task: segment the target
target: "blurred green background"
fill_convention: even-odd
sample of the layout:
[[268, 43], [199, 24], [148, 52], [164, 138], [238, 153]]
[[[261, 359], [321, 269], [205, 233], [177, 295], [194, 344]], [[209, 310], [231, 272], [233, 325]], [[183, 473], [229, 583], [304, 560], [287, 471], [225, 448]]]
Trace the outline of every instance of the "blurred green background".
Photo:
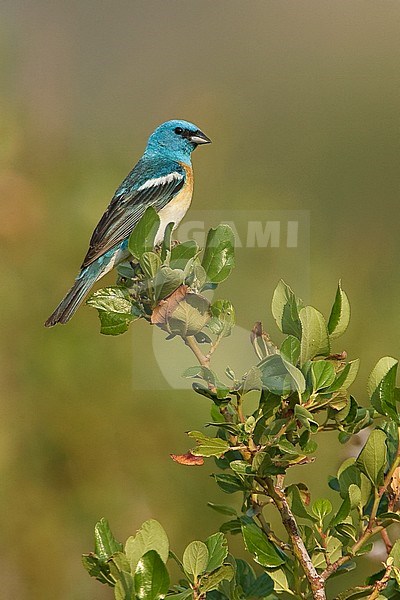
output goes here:
[[[189, 391], [168, 389], [154, 357], [151, 328], [140, 322], [121, 338], [100, 337], [95, 311], [83, 307], [68, 326], [45, 330], [42, 324], [72, 283], [92, 230], [120, 181], [142, 153], [148, 135], [158, 123], [170, 118], [192, 119], [215, 143], [196, 152], [194, 210], [217, 210], [228, 221], [233, 211], [250, 221], [253, 211], [270, 210], [286, 216], [286, 211], [308, 211], [310, 253], [277, 249], [239, 250], [237, 269], [218, 293], [234, 301], [243, 331], [261, 317], [268, 332], [277, 333], [269, 309], [272, 292], [280, 276], [327, 314], [340, 276], [352, 302], [352, 325], [337, 349], [362, 358], [361, 376], [354, 390], [362, 400], [367, 375], [378, 358], [385, 354], [399, 356], [399, 196], [400, 6], [398, 2], [297, 0], [99, 1], [3, 0], [0, 28], [0, 171], [2, 263], [2, 418], [0, 422], [0, 587], [4, 598], [24, 600], [82, 600], [111, 598], [112, 593], [87, 577], [80, 564], [80, 554], [92, 549], [93, 525], [100, 516], [107, 516], [120, 540], [133, 533], [146, 517], [161, 520], [178, 552], [192, 539], [203, 539], [220, 525], [219, 516], [206, 507], [206, 500], [225, 502], [233, 499], [219, 492], [208, 475], [212, 465], [194, 470], [177, 466], [168, 455], [189, 448], [184, 431], [199, 428], [208, 418], [209, 404]], [[343, 458], [343, 450], [329, 437], [321, 458], [332, 473]], [[308, 482], [315, 497], [327, 490], [319, 465], [308, 469]], [[238, 352], [247, 358], [247, 333]], [[231, 547], [240, 552], [240, 540], [234, 539]], [[177, 353], [176, 372], [184, 370]]]

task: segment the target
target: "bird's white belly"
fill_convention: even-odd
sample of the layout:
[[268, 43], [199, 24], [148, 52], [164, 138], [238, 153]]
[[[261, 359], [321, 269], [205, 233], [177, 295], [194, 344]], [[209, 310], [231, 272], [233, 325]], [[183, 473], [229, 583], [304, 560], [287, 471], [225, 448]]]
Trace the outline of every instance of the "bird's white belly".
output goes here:
[[185, 215], [190, 206], [193, 192], [193, 177], [191, 168], [185, 165], [181, 165], [186, 169], [186, 183], [182, 189], [164, 208], [160, 210], [158, 214], [160, 218], [160, 226], [156, 236], [155, 243], [157, 245], [163, 241], [165, 230], [168, 224], [172, 222], [174, 223], [173, 230], [177, 227]]

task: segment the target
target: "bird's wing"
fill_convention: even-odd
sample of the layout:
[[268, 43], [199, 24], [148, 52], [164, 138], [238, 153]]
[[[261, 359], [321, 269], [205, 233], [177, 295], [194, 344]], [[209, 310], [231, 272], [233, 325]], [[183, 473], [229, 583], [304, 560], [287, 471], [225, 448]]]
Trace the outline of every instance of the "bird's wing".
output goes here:
[[186, 173], [182, 166], [178, 163], [170, 161], [146, 161], [142, 159], [135, 167], [117, 190], [108, 207], [95, 229], [90, 240], [89, 248], [81, 267], [83, 269], [92, 263], [106, 252], [129, 236], [147, 208], [152, 205], [157, 212], [167, 205], [170, 200], [181, 190], [185, 183]]

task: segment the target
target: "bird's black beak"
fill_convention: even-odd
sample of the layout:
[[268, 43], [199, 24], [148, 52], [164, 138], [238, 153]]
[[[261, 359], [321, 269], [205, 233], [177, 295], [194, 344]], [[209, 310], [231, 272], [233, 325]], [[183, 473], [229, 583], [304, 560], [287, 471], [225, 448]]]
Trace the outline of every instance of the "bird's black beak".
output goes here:
[[211, 143], [211, 140], [200, 130], [198, 130], [189, 136], [191, 137], [189, 138], [191, 142], [198, 145]]

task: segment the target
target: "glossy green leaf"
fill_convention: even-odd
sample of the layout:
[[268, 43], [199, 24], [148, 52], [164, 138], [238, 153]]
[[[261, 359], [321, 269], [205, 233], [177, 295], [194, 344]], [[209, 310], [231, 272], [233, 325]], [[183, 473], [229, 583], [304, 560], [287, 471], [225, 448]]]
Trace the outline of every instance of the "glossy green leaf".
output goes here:
[[272, 543], [255, 523], [242, 524], [242, 532], [245, 545], [248, 551], [253, 554], [256, 562], [265, 567], [277, 567], [285, 563], [286, 559], [284, 553]]
[[191, 259], [195, 257], [199, 250], [197, 243], [193, 240], [189, 240], [182, 243], [176, 245], [171, 249], [170, 264], [171, 269], [181, 269], [183, 270], [187, 262]]
[[331, 339], [335, 339], [341, 336], [346, 330], [349, 324], [350, 318], [350, 305], [346, 293], [342, 290], [340, 280], [339, 282], [335, 299], [329, 319], [328, 324], [328, 331]]
[[135, 227], [129, 238], [128, 247], [130, 252], [135, 258], [140, 259], [143, 253], [153, 250], [155, 238], [160, 225], [160, 218], [153, 207], [149, 206], [146, 210], [144, 214]]
[[223, 504], [216, 504], [208, 501], [207, 505], [214, 510], [219, 513], [226, 515], [233, 516], [237, 516], [237, 511], [233, 507]]
[[217, 590], [221, 582], [225, 580], [231, 581], [234, 576], [234, 568], [230, 565], [223, 565], [214, 572], [209, 574], [206, 578], [202, 578], [201, 588], [201, 592], [205, 593], [213, 590]]
[[313, 503], [312, 507], [312, 511], [319, 521], [321, 521], [328, 515], [332, 512], [333, 508], [331, 503], [328, 499], [322, 498], [323, 499], [318, 499]]
[[371, 373], [368, 380], [367, 387], [371, 403], [378, 412], [388, 416], [398, 422], [398, 416], [395, 395], [395, 389], [398, 361], [390, 357], [383, 357], [378, 362]]
[[222, 533], [218, 532], [208, 537], [205, 542], [209, 553], [209, 557], [206, 569], [207, 572], [211, 572], [220, 567], [223, 563], [228, 554], [228, 544], [226, 538]]
[[183, 555], [183, 565], [186, 572], [196, 578], [206, 570], [209, 559], [209, 553], [206, 544], [200, 541], [192, 541], [186, 548]]
[[149, 278], [153, 278], [161, 267], [161, 260], [159, 255], [154, 252], [144, 252], [140, 258], [140, 265], [143, 271]]
[[335, 379], [335, 370], [333, 365], [330, 361], [319, 360], [312, 362], [311, 367], [311, 374], [314, 391], [322, 390], [329, 387], [333, 383]]
[[291, 335], [289, 335], [284, 341], [281, 346], [280, 350], [281, 356], [291, 363], [292, 365], [296, 366], [299, 360], [300, 356], [300, 343], [299, 339]]
[[296, 297], [291, 288], [281, 279], [274, 292], [272, 302], [272, 313], [279, 328], [282, 332], [294, 336], [300, 340], [301, 335], [301, 325], [299, 317], [299, 311], [304, 306], [302, 301]]
[[122, 544], [117, 541], [113, 535], [110, 528], [108, 521], [103, 517], [95, 526], [95, 552], [98, 557], [102, 560], [106, 561], [116, 552], [120, 552], [123, 548]]
[[301, 337], [300, 364], [303, 365], [309, 360], [316, 356], [329, 354], [330, 348], [327, 327], [323, 315], [312, 306], [307, 306], [299, 311], [299, 316], [301, 323], [301, 328], [302, 332]]
[[167, 535], [165, 531], [159, 522], [153, 519], [151, 519], [144, 522], [135, 536], [129, 537], [125, 544], [125, 553], [130, 563], [132, 572], [134, 572], [139, 559], [146, 553], [151, 550], [155, 550], [164, 562], [167, 562], [169, 551], [169, 543]]
[[193, 455], [198, 456], [208, 457], [213, 456], [219, 457], [223, 454], [229, 450], [229, 443], [225, 440], [218, 437], [211, 438], [198, 431], [192, 431], [187, 434], [196, 441], [198, 445], [194, 449], [190, 450]]
[[160, 600], [166, 597], [170, 583], [168, 572], [163, 561], [155, 550], [148, 550], [140, 559], [135, 570], [134, 581], [137, 600]]
[[357, 465], [368, 478], [375, 487], [377, 487], [382, 484], [384, 472], [386, 466], [387, 460], [386, 435], [384, 432], [378, 429], [374, 429], [371, 433], [365, 445], [361, 451], [357, 459]]
[[130, 323], [141, 316], [135, 310], [128, 292], [125, 288], [117, 287], [110, 287], [96, 290], [85, 303], [97, 309], [101, 325], [101, 333], [105, 335], [118, 335], [125, 332], [128, 328]]
[[230, 274], [234, 266], [234, 249], [235, 241], [232, 229], [227, 224], [221, 224], [214, 229], [210, 229], [208, 233], [202, 262], [202, 266], [207, 274], [207, 281], [214, 283], [219, 283], [225, 280]]

